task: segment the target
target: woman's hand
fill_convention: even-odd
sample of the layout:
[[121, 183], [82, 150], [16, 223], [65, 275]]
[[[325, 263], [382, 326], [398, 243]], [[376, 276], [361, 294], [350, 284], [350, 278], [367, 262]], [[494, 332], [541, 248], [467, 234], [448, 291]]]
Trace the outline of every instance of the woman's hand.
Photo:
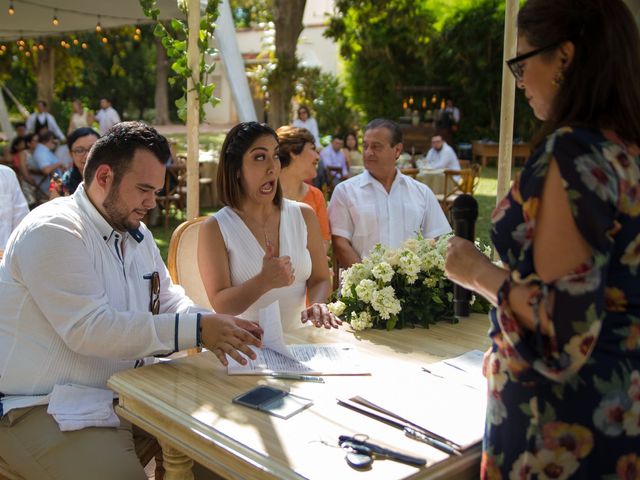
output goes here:
[[215, 354], [223, 365], [228, 365], [225, 353], [244, 366], [248, 361], [240, 354], [242, 353], [252, 359], [256, 358], [255, 353], [251, 350], [250, 345], [261, 347], [260, 337], [262, 336], [262, 329], [255, 323], [233, 317], [233, 316], [221, 314], [210, 314], [201, 316], [201, 326], [202, 330], [201, 339], [204, 346]]
[[271, 243], [267, 243], [267, 246], [265, 254], [263, 258], [263, 266], [260, 274], [265, 282], [270, 285], [271, 289], [289, 286], [293, 283], [295, 279], [294, 270], [289, 256], [276, 257], [274, 254], [274, 249]]
[[336, 316], [330, 312], [326, 304], [322, 303], [314, 303], [301, 313], [301, 321], [304, 323], [311, 321], [314, 326], [319, 328], [324, 326], [325, 329], [338, 328], [343, 322]]
[[445, 273], [448, 278], [458, 284], [470, 290], [475, 290], [474, 283], [474, 279], [478, 277], [478, 272], [487, 264], [491, 265], [490, 260], [476, 248], [473, 242], [460, 237], [454, 236], [449, 240], [445, 263]]

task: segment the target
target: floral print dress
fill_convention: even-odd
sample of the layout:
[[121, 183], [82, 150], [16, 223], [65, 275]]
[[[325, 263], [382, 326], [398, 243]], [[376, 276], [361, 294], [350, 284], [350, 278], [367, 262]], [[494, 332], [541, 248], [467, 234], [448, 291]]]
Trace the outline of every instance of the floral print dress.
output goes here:
[[[492, 237], [501, 259], [512, 273], [498, 293], [498, 308], [492, 312], [490, 333], [493, 343], [488, 370], [489, 397], [482, 464], [482, 479], [640, 479], [640, 277], [640, 160], [637, 147], [626, 147], [612, 132], [566, 127], [551, 134], [529, 160], [515, 181], [510, 192], [494, 211]], [[556, 161], [567, 192], [573, 217], [582, 236], [592, 249], [592, 258], [573, 272], [550, 284], [543, 283], [536, 274], [533, 257], [536, 217], [546, 174], [551, 160]], [[516, 322], [508, 302], [508, 290], [519, 283], [531, 286], [530, 302], [535, 313], [544, 308], [553, 325], [553, 335], [542, 335], [538, 329], [525, 330]]]

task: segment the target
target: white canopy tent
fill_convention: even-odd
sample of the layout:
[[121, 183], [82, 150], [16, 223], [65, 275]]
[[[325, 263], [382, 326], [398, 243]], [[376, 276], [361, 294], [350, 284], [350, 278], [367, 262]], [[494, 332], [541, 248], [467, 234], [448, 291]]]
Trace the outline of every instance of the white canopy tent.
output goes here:
[[[93, 31], [98, 23], [104, 28], [148, 23], [137, 0], [86, 0], [82, 3], [75, 0], [14, 0], [6, 5], [13, 7], [13, 14], [9, 15], [8, 10], [0, 11], [0, 43], [21, 38], [46, 37], [60, 35], [70, 32]], [[225, 71], [232, 89], [233, 98], [241, 121], [257, 120], [257, 116], [254, 106], [236, 37], [228, 0], [222, 0], [219, 6], [220, 14], [217, 23], [216, 37], [221, 56], [225, 62]], [[192, 92], [188, 97], [187, 130], [188, 155], [187, 196], [187, 218], [194, 218], [199, 214], [198, 137], [199, 113], [197, 100]], [[183, 13], [178, 8], [176, 0], [157, 0], [161, 19], [184, 18]], [[193, 34], [198, 30], [200, 12], [206, 5], [206, 0], [188, 0], [187, 4], [192, 14], [188, 19], [189, 29]], [[3, 95], [0, 88], [0, 129], [11, 136], [12, 132]], [[189, 53], [189, 62], [193, 72], [198, 72], [198, 53], [195, 46]], [[54, 17], [58, 20], [58, 25], [53, 24]], [[191, 41], [192, 46], [197, 42]]]

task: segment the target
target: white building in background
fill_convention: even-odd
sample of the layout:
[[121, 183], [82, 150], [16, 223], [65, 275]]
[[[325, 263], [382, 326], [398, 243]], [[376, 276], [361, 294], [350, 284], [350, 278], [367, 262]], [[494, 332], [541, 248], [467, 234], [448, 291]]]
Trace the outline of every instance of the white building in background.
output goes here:
[[[297, 54], [303, 65], [314, 67], [318, 67], [323, 71], [338, 74], [338, 46], [334, 41], [323, 36], [326, 26], [328, 16], [333, 13], [334, 4], [333, 0], [307, 0], [303, 20], [304, 27], [298, 41]], [[224, 58], [217, 63], [211, 79], [216, 85], [215, 94], [221, 101], [215, 108], [206, 107], [205, 122], [216, 125], [230, 125], [238, 122], [238, 116], [233, 101], [230, 85], [224, 70]], [[247, 68], [264, 60], [257, 58], [263, 50], [264, 29], [256, 28], [245, 28], [236, 30], [238, 44]], [[262, 99], [254, 98], [254, 103], [259, 121], [263, 120], [264, 111]]]

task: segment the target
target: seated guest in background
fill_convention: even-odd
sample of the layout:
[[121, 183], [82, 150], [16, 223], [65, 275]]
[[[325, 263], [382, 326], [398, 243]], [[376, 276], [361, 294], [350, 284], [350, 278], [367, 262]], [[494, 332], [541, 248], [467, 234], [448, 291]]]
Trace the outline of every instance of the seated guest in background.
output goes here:
[[[0, 456], [12, 471], [27, 479], [53, 478], [68, 479], [146, 479], [134, 450], [135, 437], [128, 422], [121, 425], [111, 410], [110, 427], [77, 428], [83, 410], [96, 416], [95, 390], [88, 390], [90, 398], [82, 394], [89, 387], [104, 389], [111, 374], [138, 366], [142, 357], [161, 355], [202, 345], [211, 350], [223, 364], [227, 363], [224, 353], [246, 364], [239, 351], [255, 359], [249, 345], [260, 346], [260, 328], [254, 324], [225, 315], [207, 313], [195, 307], [182, 288], [173, 284], [150, 231], [140, 221], [155, 204], [155, 194], [164, 184], [165, 164], [170, 155], [166, 139], [143, 123], [129, 122], [116, 126], [93, 146], [85, 170], [85, 179], [73, 196], [58, 198], [38, 207], [17, 227], [8, 244], [0, 268], [0, 386]], [[55, 401], [54, 385], [78, 384], [74, 398], [78, 412], [72, 425], [47, 413], [47, 403]], [[111, 406], [110, 391], [107, 396], [107, 416]], [[61, 432], [60, 427], [77, 430]]]
[[23, 137], [29, 133], [24, 122], [19, 122], [14, 125], [15, 135], [18, 137]]
[[420, 233], [426, 238], [435, 238], [452, 230], [433, 192], [425, 185], [401, 173], [396, 167], [396, 160], [403, 150], [402, 133], [397, 123], [384, 119], [374, 119], [365, 128], [363, 148], [365, 172], [339, 184], [334, 190], [328, 209], [332, 235], [332, 245], [340, 266], [347, 267], [360, 261], [378, 243], [397, 248], [403, 241]]
[[[349, 177], [349, 169], [346, 157], [342, 150], [343, 142], [341, 138], [337, 135], [333, 135], [330, 144], [321, 150], [320, 155], [320, 165], [318, 169], [318, 173], [313, 183], [320, 188], [323, 184], [327, 184], [331, 183], [331, 188], [333, 188], [340, 182]], [[340, 170], [329, 173], [329, 166]]]
[[65, 141], [65, 136], [59, 127], [55, 119], [48, 111], [48, 105], [46, 101], [42, 100], [38, 100], [36, 104], [36, 111], [29, 116], [26, 122], [26, 128], [28, 132], [38, 134], [47, 132], [51, 132], [57, 138], [61, 141]]
[[[307, 205], [283, 198], [279, 180], [281, 168], [277, 135], [269, 126], [255, 122], [245, 122], [237, 125], [229, 131], [222, 146], [217, 177], [218, 192], [222, 201], [226, 206], [205, 222], [200, 230], [198, 249], [198, 262], [201, 275], [210, 303], [217, 312], [232, 314], [253, 321], [259, 320], [259, 310], [279, 300], [282, 325], [285, 331], [300, 327], [308, 321], [319, 327], [332, 328], [341, 324], [340, 320], [329, 312], [325, 303], [331, 291], [331, 286], [319, 223], [314, 211]], [[311, 306], [307, 308], [305, 303], [307, 297]]]
[[449, 279], [488, 298], [496, 307], [490, 314], [489, 334], [493, 344], [485, 355], [488, 398], [480, 479], [637, 479], [640, 468], [640, 283], [638, 278], [640, 227], [640, 85], [637, 80], [640, 69], [640, 38], [634, 16], [622, 0], [527, 0], [518, 13], [517, 26], [518, 35], [517, 56], [506, 62], [538, 120], [545, 121], [538, 145], [493, 213], [492, 239], [501, 261], [500, 267], [481, 254], [472, 242], [458, 237], [451, 238], [444, 268]]
[[280, 147], [279, 154], [281, 166], [280, 183], [284, 197], [293, 200], [303, 202], [311, 206], [318, 218], [322, 235], [324, 241], [325, 251], [327, 251], [331, 237], [328, 218], [326, 202], [322, 191], [305, 182], [315, 177], [319, 158], [318, 152], [315, 148], [313, 136], [307, 129], [284, 126], [277, 130], [278, 139]]
[[317, 123], [315, 118], [312, 117], [307, 106], [301, 105], [298, 109], [297, 113], [299, 118], [293, 120], [292, 126], [294, 127], [307, 129], [314, 137], [314, 143], [316, 148], [319, 149], [321, 148], [320, 137]]
[[16, 173], [20, 186], [28, 205], [33, 206], [36, 202], [36, 185], [29, 169], [29, 158], [31, 154], [26, 146], [31, 142], [33, 137], [38, 138], [33, 134], [28, 134], [24, 137], [15, 137], [12, 141], [10, 150], [11, 160], [11, 166]]
[[73, 194], [83, 179], [83, 173], [89, 151], [99, 138], [99, 134], [91, 128], [87, 127], [83, 127], [72, 132], [67, 139], [67, 143], [73, 163], [72, 167], [63, 174], [59, 188], [53, 189], [50, 193], [50, 198]]
[[351, 176], [362, 172], [364, 168], [363, 163], [363, 156], [358, 147], [358, 142], [357, 135], [353, 132], [348, 132], [344, 138], [344, 142], [343, 153], [347, 161], [349, 168], [349, 175]]
[[59, 175], [63, 171], [65, 167], [64, 163], [58, 159], [52, 151], [55, 147], [55, 143], [52, 132], [44, 132], [38, 136], [38, 144], [35, 149], [32, 156], [32, 160], [30, 167], [37, 171], [32, 174], [33, 179], [40, 188], [43, 194], [49, 195], [49, 183], [43, 180], [43, 176], [48, 176], [56, 171]]
[[29, 211], [27, 202], [23, 194], [17, 177], [12, 168], [0, 164], [0, 250], [4, 250], [7, 242], [12, 232]]
[[416, 163], [419, 168], [445, 169], [460, 170], [460, 164], [455, 151], [449, 144], [445, 142], [441, 134], [432, 135], [431, 143], [431, 147], [425, 158], [419, 159]]

